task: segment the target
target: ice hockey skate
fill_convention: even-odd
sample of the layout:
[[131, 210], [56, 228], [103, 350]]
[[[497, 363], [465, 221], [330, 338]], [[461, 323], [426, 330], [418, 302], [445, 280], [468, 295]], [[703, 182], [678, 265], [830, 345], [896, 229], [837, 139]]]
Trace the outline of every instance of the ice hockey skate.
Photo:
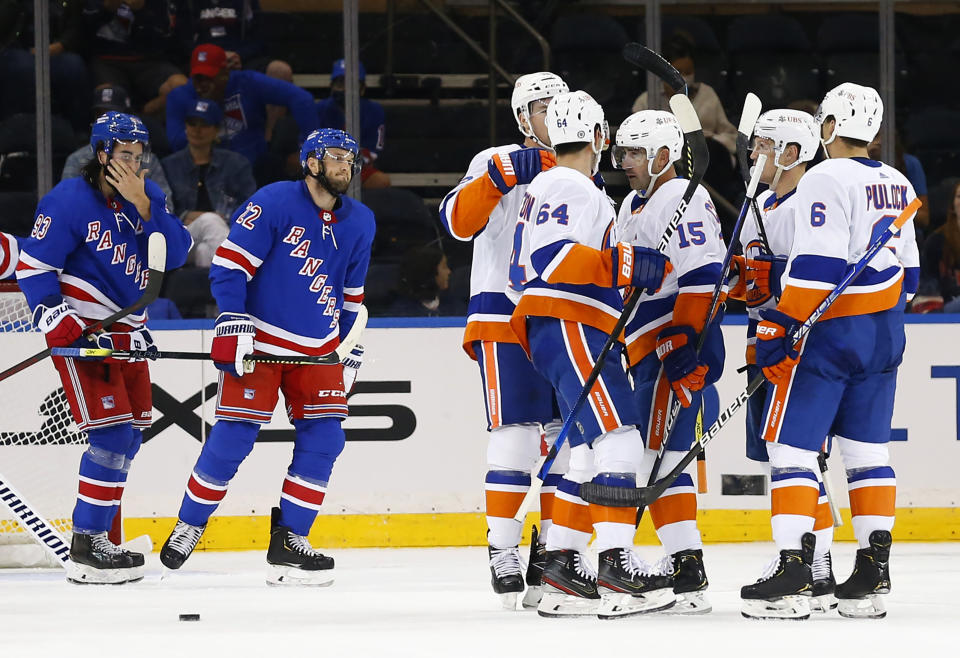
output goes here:
[[499, 595], [503, 609], [515, 610], [518, 597], [524, 590], [523, 571], [518, 547], [499, 549], [488, 545], [489, 564], [491, 573], [491, 582], [494, 592]]
[[163, 566], [168, 569], [175, 570], [180, 568], [193, 552], [205, 530], [206, 525], [200, 526], [194, 526], [178, 520], [173, 530], [161, 549], [160, 560]]
[[268, 585], [284, 585], [329, 586], [333, 581], [334, 559], [324, 555], [312, 547], [305, 536], [294, 534], [289, 528], [279, 525], [280, 509], [275, 507], [271, 514], [271, 536], [267, 556], [268, 568], [266, 580]]
[[73, 565], [67, 571], [67, 581], [77, 584], [121, 584], [129, 582], [136, 582], [143, 579], [144, 555], [128, 551], [112, 544], [106, 532], [91, 534], [83, 534], [75, 532], [72, 537], [70, 555]]
[[530, 551], [526, 574], [526, 582], [527, 588], [522, 601], [522, 607], [527, 608], [536, 608], [542, 597], [542, 576], [546, 560], [546, 551], [545, 544], [539, 542], [540, 535], [535, 524], [532, 528]]
[[545, 617], [559, 617], [589, 615], [595, 615], [601, 599], [597, 589], [597, 578], [596, 573], [583, 554], [571, 549], [546, 552], [546, 564], [542, 577], [542, 597], [538, 606], [538, 615]]
[[742, 587], [741, 592], [742, 605], [741, 612], [744, 617], [756, 619], [784, 619], [799, 620], [808, 619], [810, 615], [810, 602], [813, 586], [811, 567], [816, 539], [814, 533], [805, 533], [801, 539], [801, 549], [781, 550], [779, 557], [770, 563], [759, 580], [753, 584]]
[[630, 549], [614, 548], [601, 552], [597, 582], [602, 601], [597, 613], [599, 619], [611, 619], [660, 611], [672, 608], [676, 601], [670, 576], [659, 572], [641, 559]]
[[812, 598], [810, 602], [811, 612], [816, 613], [825, 613], [836, 608], [838, 604], [835, 592], [837, 584], [832, 569], [832, 557], [830, 551], [822, 555], [814, 557], [812, 568], [813, 583]]
[[889, 572], [889, 557], [892, 540], [891, 532], [883, 530], [876, 530], [869, 535], [869, 548], [857, 550], [853, 572], [847, 580], [836, 587], [836, 597], [838, 601], [838, 611], [841, 616], [852, 618], [882, 618], [887, 615], [881, 595], [888, 594], [891, 588]]
[[706, 597], [705, 593], [709, 583], [704, 568], [702, 550], [696, 549], [680, 551], [662, 559], [657, 568], [661, 572], [670, 574], [673, 585], [673, 591], [676, 596], [676, 604], [663, 612], [667, 614], [703, 614], [711, 612], [712, 606]]

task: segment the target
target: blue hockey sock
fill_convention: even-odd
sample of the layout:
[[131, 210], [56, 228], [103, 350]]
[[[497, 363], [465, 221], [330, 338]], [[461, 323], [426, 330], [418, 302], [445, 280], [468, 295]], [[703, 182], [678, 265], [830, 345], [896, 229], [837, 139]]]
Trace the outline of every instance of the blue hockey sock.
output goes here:
[[335, 459], [343, 450], [345, 438], [339, 419], [331, 418], [294, 420], [297, 435], [291, 464], [283, 484], [280, 502], [280, 523], [296, 534], [307, 536], [323, 501]]
[[124, 474], [123, 470], [127, 452], [133, 439], [132, 427], [128, 424], [88, 431], [89, 446], [82, 456], [80, 460], [78, 493], [72, 519], [74, 532], [89, 534], [109, 531], [115, 512], [115, 502], [117, 498], [117, 485]]

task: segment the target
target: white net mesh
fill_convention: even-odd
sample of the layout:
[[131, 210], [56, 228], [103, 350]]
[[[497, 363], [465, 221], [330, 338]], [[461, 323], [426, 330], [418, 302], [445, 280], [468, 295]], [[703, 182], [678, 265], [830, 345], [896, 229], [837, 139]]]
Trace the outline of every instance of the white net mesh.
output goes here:
[[[67, 538], [71, 528], [70, 515], [76, 486], [75, 473], [80, 453], [86, 443], [86, 434], [77, 430], [62, 387], [58, 386], [44, 397], [37, 410], [40, 417], [39, 428], [31, 431], [10, 431], [0, 424], [0, 467], [29, 502], [37, 508], [36, 512], [48, 520]], [[16, 353], [16, 358], [5, 365], [12, 365], [30, 354], [17, 351], [13, 346], [16, 334], [36, 331], [32, 322], [32, 314], [24, 296], [14, 283], [0, 282], [0, 338], [4, 348]], [[28, 555], [21, 549], [14, 549], [10, 546], [32, 543], [32, 539], [20, 526], [6, 507], [0, 504], [0, 566], [28, 566], [18, 558], [11, 560], [10, 555]], [[28, 370], [13, 376], [3, 384], [14, 387], [29, 387], [36, 378], [36, 371]], [[17, 404], [15, 396], [6, 396], [0, 405]], [[40, 363], [32, 368], [42, 368]], [[55, 446], [74, 446], [66, 448]]]

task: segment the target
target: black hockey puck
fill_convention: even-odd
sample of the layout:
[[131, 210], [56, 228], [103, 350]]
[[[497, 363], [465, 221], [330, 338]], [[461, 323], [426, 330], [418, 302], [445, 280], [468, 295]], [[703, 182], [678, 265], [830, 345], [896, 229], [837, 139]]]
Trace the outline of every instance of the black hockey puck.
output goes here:
[[200, 621], [200, 615], [195, 613], [188, 613], [186, 614], [179, 614], [179, 621]]

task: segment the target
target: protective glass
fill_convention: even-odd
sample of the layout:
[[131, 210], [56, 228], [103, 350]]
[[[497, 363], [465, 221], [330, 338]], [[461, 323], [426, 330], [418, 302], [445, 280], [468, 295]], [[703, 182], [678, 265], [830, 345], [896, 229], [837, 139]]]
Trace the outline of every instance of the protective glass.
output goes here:
[[611, 154], [611, 160], [614, 167], [620, 170], [624, 168], [623, 162], [626, 157], [631, 156], [632, 162], [628, 165], [632, 167], [641, 160], [645, 158], [645, 154], [643, 149], [635, 147], [628, 147], [616, 145], [612, 147]]
[[352, 153], [336, 154], [325, 150], [322, 158], [335, 162], [347, 164], [354, 175], [358, 174], [362, 166], [362, 162]]

